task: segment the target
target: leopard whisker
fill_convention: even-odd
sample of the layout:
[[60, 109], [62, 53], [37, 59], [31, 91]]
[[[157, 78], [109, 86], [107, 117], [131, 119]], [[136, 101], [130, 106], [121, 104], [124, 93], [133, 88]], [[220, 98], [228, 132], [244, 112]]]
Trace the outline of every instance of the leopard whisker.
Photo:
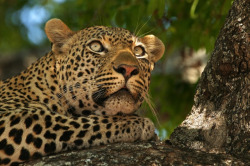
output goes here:
[[136, 35], [136, 36], [139, 35], [140, 32], [143, 28], [149, 21], [152, 17], [152, 14], [147, 21], [141, 26]]
[[147, 34], [148, 34], [154, 30], [155, 28], [152, 29], [138, 36], [140, 38], [146, 35]]
[[136, 32], [139, 26], [139, 17], [138, 17], [135, 30], [134, 29], [133, 35], [137, 36], [136, 35]]
[[145, 101], [148, 105], [153, 114], [156, 119], [157, 126], [160, 128], [162, 125], [160, 124], [159, 117], [159, 113], [156, 111], [154, 103], [153, 103], [150, 95], [148, 94], [150, 93], [147, 93], [144, 98]]

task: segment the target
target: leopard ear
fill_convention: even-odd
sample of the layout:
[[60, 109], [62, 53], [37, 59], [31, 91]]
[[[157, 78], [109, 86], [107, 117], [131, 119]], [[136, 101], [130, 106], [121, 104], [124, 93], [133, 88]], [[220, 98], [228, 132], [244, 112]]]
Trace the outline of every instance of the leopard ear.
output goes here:
[[149, 59], [153, 62], [155, 63], [156, 62], [163, 56], [165, 49], [165, 47], [162, 41], [155, 36], [153, 35], [148, 35], [140, 39], [142, 43], [144, 43], [147, 48], [149, 55]]
[[71, 31], [69, 27], [59, 19], [52, 19], [48, 21], [45, 26], [45, 31], [48, 38], [51, 42], [53, 45], [52, 50], [55, 51], [59, 51], [61, 47], [62, 47], [66, 40], [74, 34], [73, 31]]
[[73, 33], [68, 27], [68, 26], [59, 19], [52, 19], [48, 21], [45, 26], [45, 31], [47, 36], [52, 43], [57, 43], [62, 41], [66, 39], [72, 35]]

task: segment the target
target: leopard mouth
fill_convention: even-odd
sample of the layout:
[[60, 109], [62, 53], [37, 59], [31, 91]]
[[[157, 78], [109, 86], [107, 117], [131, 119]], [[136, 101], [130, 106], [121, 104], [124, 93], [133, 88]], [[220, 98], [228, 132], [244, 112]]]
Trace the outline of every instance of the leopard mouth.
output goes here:
[[137, 99], [132, 95], [128, 88], [125, 87], [107, 96], [105, 95], [106, 93], [106, 89], [102, 89], [101, 91], [105, 93], [100, 94], [97, 92], [100, 92], [100, 90], [92, 95], [92, 97], [95, 103], [101, 106], [104, 106], [105, 103], [108, 99], [113, 98], [117, 98], [121, 103], [123, 99], [128, 99], [135, 102], [133, 103], [136, 103]]

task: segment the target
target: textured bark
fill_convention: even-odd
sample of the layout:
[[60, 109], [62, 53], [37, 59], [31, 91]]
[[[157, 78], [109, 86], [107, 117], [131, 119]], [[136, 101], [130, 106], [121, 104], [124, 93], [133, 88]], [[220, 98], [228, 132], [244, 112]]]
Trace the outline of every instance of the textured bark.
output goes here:
[[226, 152], [235, 155], [250, 158], [250, 104], [249, 100], [250, 94], [250, 52], [249, 41], [250, 19], [249, 15], [250, 11], [250, 0], [235, 0], [224, 25], [215, 44], [215, 48], [209, 61], [201, 77], [194, 100], [194, 104], [191, 112], [179, 127], [171, 134], [171, 142], [176, 146], [184, 148], [208, 151], [213, 151]]
[[121, 166], [125, 165], [134, 166], [138, 166], [140, 165], [145, 166], [149, 165], [153, 166], [170, 165], [250, 165], [250, 159], [246, 160], [241, 159], [233, 157], [227, 154], [219, 154], [209, 153], [197, 151], [184, 151], [168, 144], [163, 143], [159, 142], [138, 142], [136, 143], [122, 143], [112, 144], [105, 146], [96, 147], [84, 150], [68, 152], [45, 157], [39, 160], [35, 160], [28, 163], [23, 164], [24, 166], [43, 165], [55, 166], [64, 165], [80, 166], [85, 165], [113, 166], [117, 165]]

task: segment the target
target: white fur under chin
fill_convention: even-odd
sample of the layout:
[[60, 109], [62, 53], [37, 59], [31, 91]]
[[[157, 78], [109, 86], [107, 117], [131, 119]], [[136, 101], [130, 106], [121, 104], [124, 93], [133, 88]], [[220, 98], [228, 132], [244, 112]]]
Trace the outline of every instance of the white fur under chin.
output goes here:
[[104, 104], [105, 108], [106, 115], [115, 115], [120, 112], [124, 113], [125, 114], [131, 114], [138, 108], [138, 104], [136, 104], [134, 99], [133, 98], [129, 93], [130, 92], [124, 91], [122, 91], [115, 94], [114, 94], [107, 99]]

